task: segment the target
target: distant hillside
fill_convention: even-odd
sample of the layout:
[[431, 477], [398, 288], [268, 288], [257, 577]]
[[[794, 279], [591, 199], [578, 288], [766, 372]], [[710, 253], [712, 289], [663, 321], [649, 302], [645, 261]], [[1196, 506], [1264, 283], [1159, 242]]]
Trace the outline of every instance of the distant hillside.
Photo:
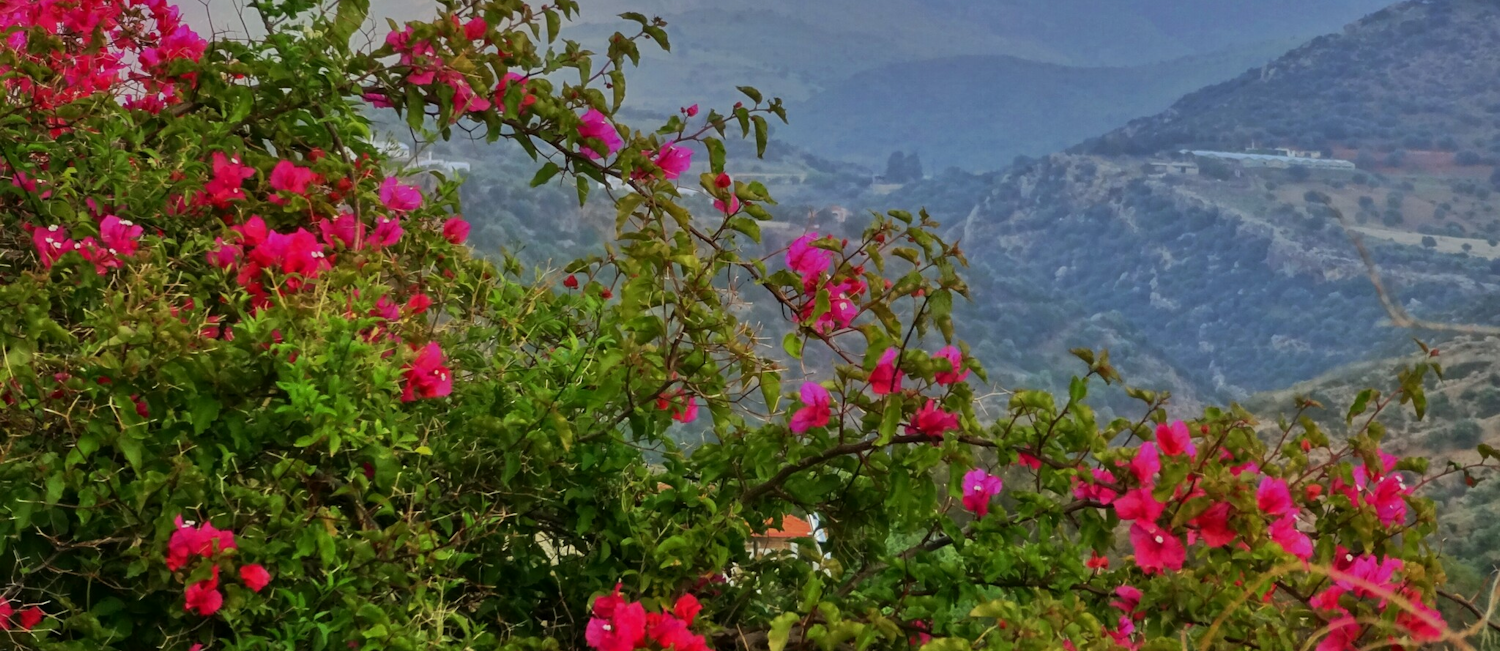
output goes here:
[[1018, 155], [1038, 156], [1057, 151], [1143, 115], [1159, 111], [1185, 93], [1267, 62], [1296, 44], [1282, 41], [1130, 68], [1083, 68], [1050, 64], [1003, 56], [966, 56], [894, 64], [863, 72], [831, 86], [806, 102], [792, 104], [793, 122], [779, 131], [784, 138], [835, 157], [876, 164], [896, 150], [917, 151], [930, 169], [938, 170], [951, 165], [971, 170], [1002, 169]]
[[[1029, 292], [1015, 298], [974, 284], [982, 309], [994, 314], [1040, 310], [1014, 301], [1035, 300], [1071, 305], [1088, 318], [1106, 318], [1133, 337], [1125, 346], [1141, 346], [1154, 352], [1204, 394], [1235, 398], [1316, 376], [1407, 338], [1407, 333], [1381, 325], [1386, 318], [1352, 248], [1326, 212], [1312, 206], [1286, 206], [1262, 212], [1243, 209], [1235, 197], [1258, 196], [1252, 187], [1266, 187], [1259, 178], [1219, 181], [1203, 177], [1150, 177], [1141, 171], [1139, 161], [1055, 154], [993, 178], [971, 211], [949, 200], [941, 214], [981, 272], [998, 279], [1023, 278]], [[1371, 239], [1370, 243], [1389, 280], [1414, 312], [1440, 318], [1454, 310], [1500, 298], [1500, 280], [1490, 272], [1489, 261]], [[944, 177], [890, 196], [890, 200], [932, 206], [948, 193]], [[1057, 331], [1056, 323], [1023, 320], [997, 338], [1028, 330]]]
[[1413, 0], [1382, 10], [1350, 26], [1341, 34], [1318, 38], [1262, 68], [1188, 95], [1170, 108], [1086, 143], [1078, 150], [1102, 154], [1145, 154], [1188, 147], [1242, 148], [1254, 143], [1315, 149], [1344, 146], [1375, 156], [1398, 150], [1444, 150], [1482, 159], [1500, 154], [1500, 40], [1500, 4], [1490, 0]]

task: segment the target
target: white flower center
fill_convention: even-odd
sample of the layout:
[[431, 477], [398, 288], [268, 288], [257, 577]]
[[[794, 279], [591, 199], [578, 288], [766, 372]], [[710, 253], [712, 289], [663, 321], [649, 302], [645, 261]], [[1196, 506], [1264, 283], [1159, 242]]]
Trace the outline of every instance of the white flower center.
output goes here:
[[1159, 544], [1164, 543], [1164, 538], [1159, 535], [1154, 538], [1155, 542]]
[[120, 224], [127, 226], [133, 226], [134, 224], [132, 221], [128, 220], [120, 220]]
[[51, 243], [51, 244], [53, 248], [60, 248], [62, 247], [61, 243], [58, 242], [54, 240]]
[[52, 232], [59, 230], [59, 226], [57, 225], [52, 225], [48, 227], [48, 230]]
[[603, 625], [602, 629], [606, 632], [611, 632], [613, 629], [612, 625], [606, 623], [606, 624]]
[[111, 255], [116, 255], [117, 253], [115, 249], [113, 248], [109, 248], [108, 251]]
[[983, 490], [983, 488], [981, 484], [975, 484], [972, 490], [976, 492], [979, 492]]
[[1352, 553], [1347, 553], [1346, 556], [1346, 562], [1352, 562], [1354, 559], [1354, 555], [1353, 557]]

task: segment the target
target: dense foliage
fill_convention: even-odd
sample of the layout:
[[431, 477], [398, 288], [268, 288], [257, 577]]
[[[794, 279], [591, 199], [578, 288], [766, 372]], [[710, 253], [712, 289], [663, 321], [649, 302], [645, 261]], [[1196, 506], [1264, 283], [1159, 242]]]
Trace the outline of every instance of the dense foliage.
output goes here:
[[[0, 623], [20, 646], [44, 649], [639, 649], [900, 647], [1034, 649], [1178, 648], [1184, 635], [1203, 646], [1346, 649], [1392, 638], [1407, 645], [1459, 640], [1432, 608], [1445, 574], [1427, 541], [1436, 523], [1430, 501], [1416, 495], [1427, 464], [1382, 453], [1378, 413], [1409, 406], [1420, 416], [1432, 360], [1414, 363], [1390, 392], [1360, 394], [1335, 438], [1308, 419], [1284, 423], [1266, 440], [1245, 411], [1210, 409], [1184, 422], [1167, 419], [1168, 395], [1133, 389], [1139, 414], [1100, 423], [1086, 401], [1092, 385], [1121, 382], [1106, 353], [1077, 352], [1088, 369], [1062, 396], [1015, 390], [998, 415], [975, 408], [983, 370], [953, 337], [964, 257], [927, 216], [890, 212], [850, 239], [804, 233], [770, 257], [745, 254], [769, 216], [765, 189], [723, 173], [725, 132], [764, 142], [781, 105], [746, 87], [747, 102], [721, 112], [688, 106], [654, 132], [633, 131], [611, 118], [627, 90], [623, 70], [649, 42], [667, 46], [660, 24], [636, 14], [600, 55], [557, 35], [575, 2], [533, 8], [513, 0], [441, 1], [435, 20], [398, 26], [371, 52], [349, 46], [368, 6], [360, 0], [257, 2], [264, 38], [204, 42], [161, 0], [47, 0], [1, 4], [3, 210], [0, 451], [0, 568], [8, 577]], [[368, 143], [367, 105], [398, 110], [412, 126], [506, 138], [538, 156], [535, 184], [568, 178], [582, 203], [600, 183], [612, 188], [617, 232], [603, 251], [542, 282], [469, 255], [455, 183], [420, 190]], [[747, 540], [790, 515], [817, 517], [821, 530], [790, 553], [752, 553]], [[787, 324], [775, 358], [740, 314], [745, 300], [769, 301]], [[696, 215], [682, 198], [694, 156], [708, 160]], [[679, 445], [689, 427], [703, 442]]]

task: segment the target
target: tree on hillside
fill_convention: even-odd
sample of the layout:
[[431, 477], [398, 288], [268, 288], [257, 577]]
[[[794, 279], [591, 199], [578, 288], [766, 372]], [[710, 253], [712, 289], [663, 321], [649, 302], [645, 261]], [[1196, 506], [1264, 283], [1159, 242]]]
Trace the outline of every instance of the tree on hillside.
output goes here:
[[914, 152], [908, 155], [900, 151], [894, 151], [888, 159], [884, 176], [886, 183], [907, 183], [920, 180], [924, 177], [919, 155]]
[[[846, 237], [766, 228], [775, 202], [762, 185], [728, 175], [725, 138], [751, 139], [760, 155], [783, 105], [746, 86], [744, 102], [634, 129], [616, 117], [641, 48], [669, 46], [662, 22], [626, 12], [622, 32], [591, 48], [562, 36], [579, 3], [436, 2], [434, 19], [402, 24], [373, 48], [362, 48], [366, 2], [256, 2], [265, 37], [205, 42], [162, 0], [43, 0], [0, 10], [0, 86], [7, 95], [0, 121], [0, 357], [0, 562], [10, 581], [0, 600], [0, 625], [15, 646], [48, 650], [451, 649], [455, 650], [974, 649], [1275, 648], [1462, 643], [1434, 607], [1445, 575], [1433, 545], [1434, 503], [1414, 490], [1444, 473], [1476, 479], [1495, 465], [1492, 451], [1465, 469], [1436, 469], [1382, 452], [1380, 414], [1423, 407], [1431, 360], [1414, 360], [1387, 391], [1359, 394], [1337, 439], [1305, 419], [1262, 432], [1241, 408], [1180, 411], [1165, 393], [1127, 387], [1106, 351], [1075, 350], [1081, 368], [1063, 396], [1016, 388], [984, 410], [987, 374], [955, 334], [954, 301], [969, 299], [964, 253], [925, 212], [888, 211]], [[402, 168], [371, 142], [371, 113], [387, 110], [430, 138], [506, 139], [535, 157], [532, 185], [555, 184], [613, 217], [608, 246], [553, 273], [472, 255], [458, 182]], [[1137, 412], [1101, 423], [1089, 394], [1105, 385]], [[1219, 225], [1224, 256], [1264, 260], [1270, 244], [1240, 245]], [[1260, 297], [1231, 297], [1239, 309], [1262, 309]]]

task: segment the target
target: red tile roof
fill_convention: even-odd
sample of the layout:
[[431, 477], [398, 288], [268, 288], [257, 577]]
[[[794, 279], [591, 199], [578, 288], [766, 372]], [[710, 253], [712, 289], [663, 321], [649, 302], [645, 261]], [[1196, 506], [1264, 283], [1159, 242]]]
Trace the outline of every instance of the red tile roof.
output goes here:
[[[811, 537], [813, 532], [811, 525], [806, 521], [793, 515], [785, 515], [779, 528], [768, 529], [765, 533], [757, 535], [756, 537], [776, 539], [786, 539]], [[771, 525], [771, 520], [766, 523]]]

